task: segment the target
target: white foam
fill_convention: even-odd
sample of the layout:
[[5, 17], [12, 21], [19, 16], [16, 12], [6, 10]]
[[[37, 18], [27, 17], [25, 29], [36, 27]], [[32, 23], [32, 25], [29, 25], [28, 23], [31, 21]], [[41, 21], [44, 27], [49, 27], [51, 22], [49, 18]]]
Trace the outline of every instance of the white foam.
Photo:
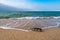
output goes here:
[[0, 26], [0, 28], [5, 29], [12, 29], [14, 28], [4, 26]]
[[0, 28], [5, 29], [10, 29], [15, 30], [19, 30], [27, 32], [31, 32], [33, 30], [28, 30], [20, 29], [8, 27], [2, 26], [0, 26]]
[[43, 18], [58, 18], [56, 19], [60, 18], [60, 16], [56, 17], [26, 17], [16, 18], [19, 19], [32, 19]]
[[52, 17], [55, 18], [60, 18], [60, 16], [56, 17]]
[[24, 19], [35, 19], [40, 17], [21, 17]]

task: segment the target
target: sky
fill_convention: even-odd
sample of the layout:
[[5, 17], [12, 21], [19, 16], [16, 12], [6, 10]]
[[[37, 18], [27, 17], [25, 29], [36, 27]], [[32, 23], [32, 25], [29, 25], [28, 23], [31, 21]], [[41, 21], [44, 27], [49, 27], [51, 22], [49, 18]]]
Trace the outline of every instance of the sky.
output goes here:
[[60, 11], [60, 0], [0, 0], [0, 3], [3, 4], [14, 7], [24, 9], [29, 9], [29, 11]]

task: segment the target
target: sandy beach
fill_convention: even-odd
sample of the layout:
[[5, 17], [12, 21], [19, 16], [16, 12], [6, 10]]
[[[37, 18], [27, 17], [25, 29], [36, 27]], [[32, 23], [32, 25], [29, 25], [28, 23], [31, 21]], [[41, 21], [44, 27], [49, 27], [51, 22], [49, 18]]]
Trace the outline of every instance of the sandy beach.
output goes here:
[[0, 40], [60, 40], [60, 27], [56, 28], [53, 28], [45, 30], [43, 31], [45, 32], [33, 32], [35, 31], [29, 32], [25, 32], [18, 30], [8, 30], [0, 29]]
[[[47, 27], [49, 26], [52, 27], [56, 25], [55, 22], [60, 22], [60, 19], [0, 19], [0, 40], [60, 40], [60, 24], [58, 25], [59, 27], [49, 28], [48, 30], [48, 27], [45, 31], [44, 29], [43, 32], [39, 32], [35, 31], [27, 32], [19, 30], [7, 29], [2, 29], [1, 26], [4, 27], [2, 26], [7, 27], [9, 28], [10, 27], [14, 28], [25, 29], [30, 30], [30, 28], [37, 27], [42, 27], [40, 28]], [[57, 20], [59, 21], [56, 21]], [[51, 25], [52, 26], [50, 26], [50, 25]]]

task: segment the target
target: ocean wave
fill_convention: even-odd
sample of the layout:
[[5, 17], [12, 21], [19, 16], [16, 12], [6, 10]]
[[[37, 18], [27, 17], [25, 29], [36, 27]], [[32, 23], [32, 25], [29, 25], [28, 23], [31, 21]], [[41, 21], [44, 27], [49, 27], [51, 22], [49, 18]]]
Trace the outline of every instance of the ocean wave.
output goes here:
[[56, 18], [56, 19], [60, 18], [60, 16], [55, 17], [55, 16], [51, 17], [25, 17], [15, 18], [18, 19], [34, 19], [45, 18]]

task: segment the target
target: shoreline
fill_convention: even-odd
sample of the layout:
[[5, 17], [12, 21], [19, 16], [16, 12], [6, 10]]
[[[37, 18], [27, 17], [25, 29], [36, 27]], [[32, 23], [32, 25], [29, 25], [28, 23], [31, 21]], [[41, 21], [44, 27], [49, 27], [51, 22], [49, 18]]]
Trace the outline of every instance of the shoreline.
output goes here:
[[[35, 26], [36, 25], [36, 27], [41, 28], [37, 26], [41, 26], [41, 25], [36, 25], [36, 24], [41, 24], [42, 23], [42, 26], [46, 24], [47, 25], [48, 24], [49, 25], [49, 24], [51, 24], [50, 26], [44, 26], [44, 27], [42, 27], [43, 30], [45, 30], [45, 29], [49, 29], [49, 28], [55, 28], [55, 27], [59, 27], [60, 26], [60, 23], [59, 20], [55, 20], [57, 18], [57, 19], [60, 18], [59, 16], [58, 18], [56, 17], [54, 18], [54, 20], [52, 20], [53, 25], [47, 21], [51, 21], [49, 17], [47, 17], [48, 20], [45, 20], [43, 18], [46, 18], [46, 17], [44, 17], [42, 18], [42, 17], [22, 17], [22, 18], [9, 18], [9, 19], [7, 19], [5, 21], [3, 19], [1, 20], [1, 19], [0, 20], [2, 22], [4, 23], [4, 22], [7, 22], [8, 21], [8, 23], [5, 24], [5, 25], [1, 25], [0, 28], [2, 28], [2, 29], [13, 29], [14, 30], [30, 31], [30, 30], [24, 30], [24, 29], [20, 29], [20, 27], [22, 27], [23, 28], [24, 26], [28, 28], [28, 26], [31, 27], [31, 26], [33, 27], [33, 25]], [[16, 23], [20, 25], [17, 25], [17, 28], [13, 27], [13, 25], [15, 25]], [[20, 23], [22, 20], [23, 26], [21, 26], [22, 24]], [[44, 24], [44, 21], [46, 21]], [[14, 24], [12, 25], [13, 22]], [[11, 23], [9, 21], [11, 21]], [[26, 23], [24, 23], [26, 21]], [[53, 21], [55, 21], [54, 23]], [[34, 23], [36, 23], [35, 25]], [[19, 28], [18, 26], [20, 26]], [[42, 21], [42, 20], [44, 20]], [[33, 23], [33, 22], [35, 22]], [[46, 23], [47, 22], [47, 24]], [[41, 19], [40, 19], [41, 18]], [[52, 18], [53, 19], [53, 18]], [[16, 20], [15, 20], [16, 19]], [[38, 20], [37, 20], [38, 19]], [[42, 19], [42, 20], [41, 19]], [[3, 20], [3, 21], [2, 21]], [[4, 21], [4, 22], [3, 22]], [[19, 21], [20, 21], [20, 22]], [[24, 22], [23, 21], [24, 21]], [[20, 24], [19, 24], [20, 23]], [[30, 24], [31, 23], [31, 24]], [[49, 24], [48, 23], [49, 23]], [[32, 25], [33, 24], [33, 25]], [[11, 26], [12, 25], [12, 26]], [[27, 25], [28, 25], [28, 26]], [[29, 26], [30, 25], [30, 26]]]
[[8, 30], [18, 30], [26, 32], [31, 32], [33, 30], [28, 30], [22, 29], [12, 28], [10, 27], [0, 26], [1, 29]]

